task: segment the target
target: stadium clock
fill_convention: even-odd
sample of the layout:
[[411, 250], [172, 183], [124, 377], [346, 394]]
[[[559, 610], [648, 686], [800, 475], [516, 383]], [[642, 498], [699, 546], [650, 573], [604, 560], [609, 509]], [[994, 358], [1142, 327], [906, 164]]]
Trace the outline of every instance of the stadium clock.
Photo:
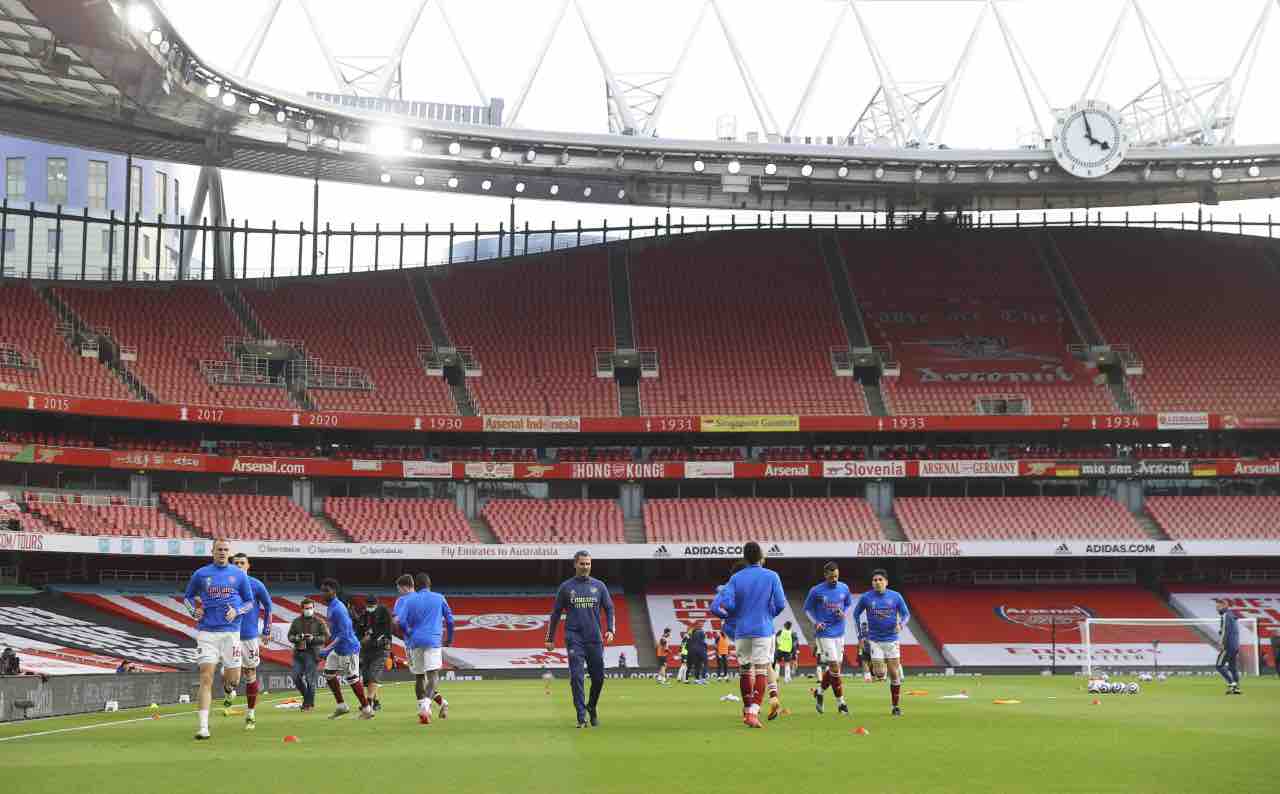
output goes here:
[[1109, 174], [1121, 164], [1128, 150], [1129, 140], [1120, 118], [1106, 103], [1089, 99], [1072, 105], [1059, 116], [1052, 141], [1053, 153], [1060, 166], [1069, 173], [1082, 178], [1097, 178]]

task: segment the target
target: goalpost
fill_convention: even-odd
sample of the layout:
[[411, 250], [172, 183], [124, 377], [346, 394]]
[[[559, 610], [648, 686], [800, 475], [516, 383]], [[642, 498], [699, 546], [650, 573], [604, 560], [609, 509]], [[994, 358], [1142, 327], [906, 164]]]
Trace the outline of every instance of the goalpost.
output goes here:
[[[1133, 618], [1129, 619], [1087, 618], [1080, 626], [1083, 649], [1083, 671], [1086, 675], [1114, 671], [1139, 672], [1214, 671], [1221, 648], [1218, 641], [1219, 618]], [[1239, 643], [1238, 668], [1242, 674], [1259, 675], [1260, 643], [1256, 618], [1238, 618]]]

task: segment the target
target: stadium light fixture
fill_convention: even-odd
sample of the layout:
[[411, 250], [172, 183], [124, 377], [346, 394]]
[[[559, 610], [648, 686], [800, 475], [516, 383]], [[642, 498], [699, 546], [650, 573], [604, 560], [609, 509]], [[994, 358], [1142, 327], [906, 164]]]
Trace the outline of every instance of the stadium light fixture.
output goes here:
[[516, 193], [523, 193], [526, 188], [526, 184], [521, 181], [516, 182], [514, 188]]
[[216, 99], [221, 92], [221, 88], [217, 83], [211, 82], [205, 86], [205, 94], [208, 99]]
[[1144, 166], [1142, 173], [1142, 177], [1143, 181], [1149, 181], [1152, 180], [1153, 170], [1150, 164]]
[[139, 33], [143, 33], [149, 31], [154, 28], [154, 22], [151, 14], [147, 8], [140, 4], [136, 3], [129, 8], [127, 16], [130, 27], [135, 31]]
[[583, 197], [590, 197], [592, 193], [592, 188], [589, 186], [585, 186], [583, 189]]
[[1040, 176], [1039, 170], [1033, 167], [1028, 170], [1027, 174], [1027, 178], [1031, 181], [1037, 181]]
[[559, 163], [562, 165], [568, 165], [570, 161], [571, 157], [567, 149], [560, 153], [559, 158]]
[[728, 162], [727, 169], [728, 173], [735, 175], [739, 173], [741, 169], [741, 164], [739, 160], [735, 159]]
[[1215, 166], [1210, 170], [1210, 175], [1213, 180], [1220, 180], [1223, 176], [1223, 169], [1219, 166]]
[[665, 159], [663, 155], [660, 154], [656, 156], [654, 163], [656, 170], [662, 170], [665, 164]]
[[1261, 171], [1259, 166], [1255, 165], [1250, 165], [1247, 171], [1249, 178], [1257, 178], [1261, 175]]
[[254, 101], [249, 104], [248, 109], [249, 114], [253, 116], [259, 115], [261, 111], [261, 106], [258, 102]]
[[615, 158], [615, 168], [620, 169], [624, 168], [626, 161], [624, 154], [618, 153]]
[[697, 173], [702, 173], [705, 169], [705, 164], [703, 160], [699, 159], [695, 159], [692, 164], [693, 171]]
[[842, 164], [837, 170], [837, 176], [840, 178], [846, 178], [849, 176], [850, 170], [847, 165]]
[[422, 174], [416, 174], [413, 179], [415, 186], [421, 187], [425, 185], [425, 176]]
[[559, 187], [558, 184], [552, 184], [549, 188], [549, 193], [553, 196], [558, 195], [559, 191]]
[[764, 166], [764, 173], [767, 175], [772, 176], [777, 173], [777, 167], [776, 163], [770, 162]]
[[391, 181], [391, 173], [383, 171], [379, 177], [379, 181], [383, 184], [389, 184]]
[[945, 177], [947, 182], [953, 182], [957, 179], [958, 173], [956, 168], [953, 166], [947, 169], [945, 173]]
[[492, 186], [492, 182], [488, 179], [484, 179], [481, 183], [481, 187], [483, 191], [489, 191]]
[[413, 151], [417, 152], [422, 150], [424, 143], [423, 139], [419, 136], [415, 136], [412, 140], [410, 144]]
[[1178, 166], [1175, 170], [1175, 176], [1180, 180], [1185, 179], [1186, 175], [1186, 168], [1183, 166]]
[[994, 168], [989, 166], [985, 172], [985, 178], [987, 182], [993, 181], [995, 174]]
[[625, 199], [626, 195], [625, 189], [619, 189], [617, 193], [617, 198], [620, 200]]
[[399, 153], [404, 149], [405, 139], [405, 132], [397, 127], [379, 126], [372, 129], [369, 135], [369, 143], [375, 154], [384, 155], [390, 155]]
[[535, 149], [531, 148], [525, 152], [524, 158], [526, 162], [531, 163], [535, 162], [537, 157], [537, 153]]
[[449, 155], [456, 156], [461, 153], [462, 147], [459, 141], [451, 141], [448, 145], [447, 150]]
[[923, 168], [919, 167], [916, 167], [913, 172], [913, 177], [914, 181], [922, 181], [924, 174]]
[[287, 119], [287, 113], [283, 110], [278, 110], [275, 115], [276, 122], [281, 124], [285, 123]]
[[885, 175], [885, 170], [883, 166], [878, 166], [873, 170], [873, 175], [876, 180], [882, 180]]
[[148, 41], [154, 46], [158, 47], [165, 41], [163, 33], [159, 28], [153, 28], [148, 35]]
[[309, 131], [313, 130], [315, 126], [315, 118], [307, 118], [304, 124], [304, 128]]
[[806, 178], [811, 177], [814, 172], [814, 166], [810, 163], [806, 163], [801, 166], [801, 175]]
[[224, 107], [233, 108], [236, 103], [236, 95], [230, 91], [222, 93], [221, 102]]
[[455, 176], [450, 176], [447, 180], [446, 185], [451, 189], [456, 189], [459, 184], [459, 179]]
[[490, 159], [499, 159], [502, 155], [502, 150], [500, 146], [494, 145], [489, 150], [488, 155]]

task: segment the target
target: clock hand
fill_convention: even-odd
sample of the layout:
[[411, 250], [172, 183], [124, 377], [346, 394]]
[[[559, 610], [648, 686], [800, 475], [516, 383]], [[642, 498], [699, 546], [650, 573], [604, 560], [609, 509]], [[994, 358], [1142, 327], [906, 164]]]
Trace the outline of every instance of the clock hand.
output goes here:
[[1090, 125], [1087, 118], [1087, 111], [1081, 111], [1081, 118], [1085, 127], [1086, 138], [1092, 143], [1097, 143], [1096, 139], [1093, 137]]

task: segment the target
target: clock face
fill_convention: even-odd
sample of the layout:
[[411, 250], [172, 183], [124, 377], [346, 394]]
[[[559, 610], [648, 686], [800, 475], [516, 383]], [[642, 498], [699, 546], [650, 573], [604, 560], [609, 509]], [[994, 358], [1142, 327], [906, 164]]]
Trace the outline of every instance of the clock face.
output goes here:
[[1065, 171], [1082, 178], [1096, 178], [1111, 173], [1123, 161], [1129, 142], [1118, 115], [1107, 104], [1097, 101], [1088, 101], [1072, 105], [1058, 118], [1053, 139], [1053, 152], [1059, 164]]

